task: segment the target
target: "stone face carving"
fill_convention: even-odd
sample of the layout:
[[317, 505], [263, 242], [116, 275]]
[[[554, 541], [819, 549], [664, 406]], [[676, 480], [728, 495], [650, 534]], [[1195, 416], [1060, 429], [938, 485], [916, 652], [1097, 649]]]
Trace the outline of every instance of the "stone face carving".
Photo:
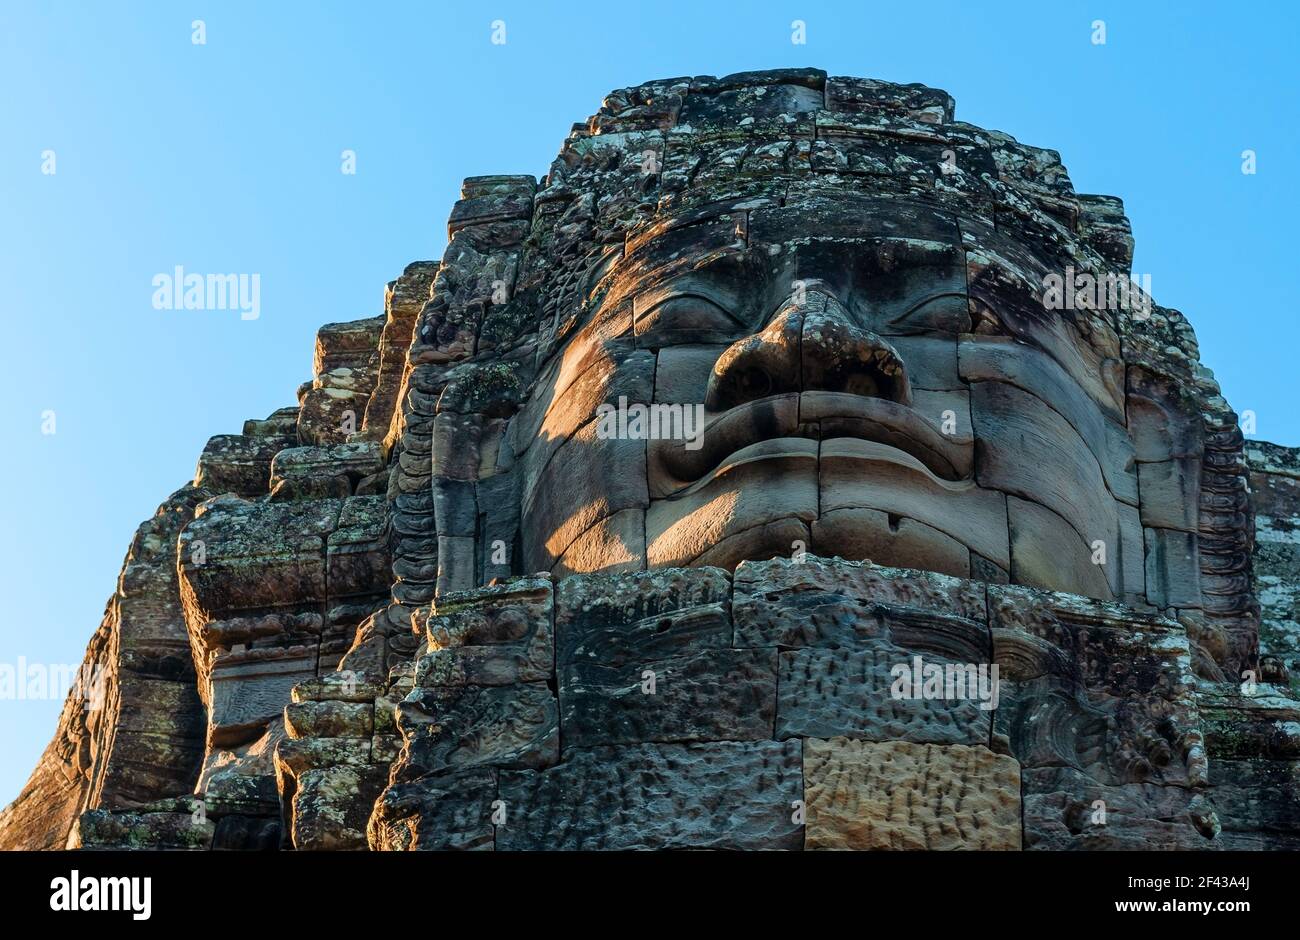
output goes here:
[[[1295, 847], [1300, 841], [1295, 714], [1288, 669], [1295, 657], [1293, 517], [1300, 513], [1300, 458], [1286, 448], [1244, 442], [1181, 314], [1151, 302], [1090, 302], [1052, 278], [1128, 279], [1134, 242], [1118, 199], [1075, 194], [1058, 155], [958, 121], [946, 92], [800, 69], [657, 81], [618, 91], [570, 135], [547, 175], [466, 179], [442, 261], [413, 263], [386, 289], [384, 316], [324, 326], [298, 404], [209, 442], [194, 477], [138, 535], [109, 615], [86, 656], [108, 674], [108, 707], [91, 713], [73, 699], [27, 790], [0, 818], [0, 845], [343, 849], [930, 848]], [[928, 665], [950, 680], [936, 695], [898, 690]]]
[[[1132, 242], [1116, 200], [1075, 195], [1056, 155], [953, 121], [950, 98], [927, 90], [923, 109], [902, 105], [915, 90], [800, 70], [712, 80], [658, 81], [621, 94], [567, 141], [540, 190], [527, 178], [493, 177], [470, 181], [453, 218], [453, 242], [412, 352], [411, 471], [432, 474], [439, 550], [436, 578], [403, 586], [421, 598], [490, 581], [492, 545], [474, 526], [517, 527], [521, 569], [579, 573], [697, 564], [733, 568], [742, 560], [807, 550], [1079, 593], [1197, 617], [1216, 632], [1221, 666], [1234, 672], [1253, 657], [1244, 476], [1236, 433], [1180, 315], [1162, 308], [1046, 303], [1049, 278], [1069, 270], [1098, 278], [1127, 274]], [[504, 368], [516, 378], [512, 404], [470, 414], [460, 389]], [[610, 435], [597, 417], [599, 407], [642, 408], [647, 426]], [[491, 355], [459, 338], [469, 317], [490, 340]], [[425, 462], [416, 428], [432, 418], [436, 430]], [[489, 490], [519, 494], [505, 509], [477, 499]], [[700, 438], [682, 440], [693, 407], [700, 409]]]

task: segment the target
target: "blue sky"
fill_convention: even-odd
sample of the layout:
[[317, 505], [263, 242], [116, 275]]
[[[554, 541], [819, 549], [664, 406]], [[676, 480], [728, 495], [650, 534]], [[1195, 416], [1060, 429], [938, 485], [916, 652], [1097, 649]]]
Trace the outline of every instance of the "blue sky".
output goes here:
[[[1231, 404], [1257, 413], [1258, 437], [1300, 445], [1291, 377], [1300, 328], [1285, 280], [1292, 275], [1292, 225], [1297, 217], [1297, 5], [1279, 0], [1230, 5], [1113, 2], [961, 3], [670, 2], [600, 4], [594, 16], [569, 3], [5, 2], [0, 15], [0, 284], [6, 357], [7, 458], [0, 462], [0, 575], [5, 617], [0, 633], [0, 662], [78, 663], [102, 613], [135, 526], [190, 477], [206, 438], [295, 402], [295, 387], [310, 376], [313, 335], [319, 324], [380, 314], [383, 284], [411, 260], [439, 258], [446, 241], [446, 219], [463, 177], [491, 173], [544, 173], [571, 124], [592, 114], [607, 91], [653, 78], [793, 66], [940, 86], [956, 97], [958, 118], [1059, 150], [1079, 191], [1122, 196], [1137, 237], [1135, 273], [1150, 274], [1156, 300], [1187, 313]], [[257, 272], [261, 282], [261, 317], [243, 321], [236, 312], [154, 310], [151, 279], [179, 265], [196, 272]], [[60, 702], [2, 701], [0, 710], [0, 803], [15, 796], [55, 727]], [[339, 172], [344, 149], [356, 151], [356, 175]], [[1245, 148], [1257, 151], [1257, 174], [1240, 172]], [[791, 22], [805, 21], [807, 44], [791, 44]], [[506, 44], [491, 44], [491, 22], [505, 20]], [[206, 45], [190, 41], [195, 18], [206, 22]], [[1090, 41], [1096, 19], [1106, 21], [1106, 45]], [[54, 410], [57, 433], [42, 435], [42, 414]], [[46, 150], [55, 151], [55, 174], [41, 173]]]

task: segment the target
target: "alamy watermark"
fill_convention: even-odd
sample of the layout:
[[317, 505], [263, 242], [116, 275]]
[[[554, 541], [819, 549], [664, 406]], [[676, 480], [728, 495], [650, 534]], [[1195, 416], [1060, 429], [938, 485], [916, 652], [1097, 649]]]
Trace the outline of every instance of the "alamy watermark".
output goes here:
[[980, 710], [990, 711], [997, 708], [999, 696], [999, 664], [951, 663], [928, 663], [919, 654], [909, 663], [900, 663], [891, 667], [892, 682], [890, 692], [893, 699], [956, 700], [978, 701]]
[[152, 307], [157, 310], [239, 310], [242, 320], [257, 320], [260, 316], [260, 274], [209, 274], [187, 273], [178, 264], [172, 273], [159, 273], [154, 276], [151, 283], [155, 289], [152, 299]]
[[699, 450], [703, 443], [704, 421], [704, 406], [700, 404], [656, 404], [628, 403], [627, 396], [620, 396], [617, 406], [604, 402], [597, 407], [597, 437], [602, 440], [616, 439], [625, 440], [683, 440], [687, 450]]
[[85, 701], [87, 710], [95, 711], [103, 706], [106, 693], [107, 673], [102, 665], [28, 662], [25, 657], [19, 656], [15, 663], [0, 663], [0, 701], [61, 701], [70, 694]]
[[151, 919], [151, 876], [82, 876], [78, 869], [72, 869], [68, 876], [53, 878], [50, 883], [51, 894], [49, 904], [51, 910], [63, 912], [90, 911], [128, 911], [134, 920], [139, 921]]
[[1142, 274], [1140, 282], [1128, 276], [1109, 272], [1101, 276], [1088, 272], [1076, 272], [1072, 266], [1066, 266], [1063, 274], [1051, 273], [1043, 277], [1043, 306], [1049, 310], [1088, 310], [1129, 311], [1139, 320], [1149, 319], [1151, 313], [1151, 274]]

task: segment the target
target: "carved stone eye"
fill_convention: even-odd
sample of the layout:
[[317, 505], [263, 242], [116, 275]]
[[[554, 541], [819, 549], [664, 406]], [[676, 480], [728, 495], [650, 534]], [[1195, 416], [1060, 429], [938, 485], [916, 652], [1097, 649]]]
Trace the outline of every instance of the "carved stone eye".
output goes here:
[[888, 324], [882, 324], [881, 329], [891, 334], [915, 335], [925, 333], [947, 333], [958, 334], [972, 331], [972, 317], [967, 296], [947, 291], [919, 298], [901, 313], [893, 317]]
[[637, 318], [636, 331], [638, 336], [653, 335], [659, 342], [670, 343], [685, 339], [694, 339], [701, 336], [715, 338], [735, 336], [741, 327], [738, 321], [714, 302], [704, 297], [689, 295], [669, 298]]

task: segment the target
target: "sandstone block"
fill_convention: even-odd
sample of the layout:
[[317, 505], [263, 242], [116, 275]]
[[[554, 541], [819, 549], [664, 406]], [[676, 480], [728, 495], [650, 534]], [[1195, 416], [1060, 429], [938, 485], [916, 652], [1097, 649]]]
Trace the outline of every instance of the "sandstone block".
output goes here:
[[378, 851], [465, 850], [492, 850], [494, 846], [493, 803], [497, 797], [497, 770], [480, 769], [432, 775], [410, 783], [392, 785], [385, 790], [376, 805], [368, 830], [370, 849]]
[[563, 763], [543, 771], [501, 774], [500, 795], [508, 812], [506, 825], [497, 828], [498, 850], [612, 850], [688, 848], [743, 849], [798, 849], [801, 843], [801, 828], [793, 822], [794, 804], [802, 795], [799, 742], [756, 741], [701, 744], [644, 744], [621, 748], [606, 747], [570, 752]]
[[806, 848], [813, 849], [915, 849], [940, 850], [967, 849], [1020, 849], [1021, 843], [1019, 766], [1015, 760], [979, 746], [919, 744], [895, 741], [878, 743], [838, 738], [826, 740], [810, 739], [804, 742], [804, 769], [807, 816]]
[[558, 711], [555, 696], [545, 682], [533, 682], [502, 686], [457, 685], [414, 689], [397, 709], [397, 726], [406, 747], [400, 778], [406, 781], [425, 774], [482, 765], [516, 768], [546, 767], [557, 759], [559, 747]]
[[[873, 741], [897, 740], [917, 743], [984, 745], [989, 739], [992, 712], [973, 699], [950, 700], [915, 697], [895, 698], [891, 693], [894, 667], [912, 668], [912, 651], [894, 647], [859, 650], [810, 648], [781, 652], [776, 737], [828, 738], [841, 736]], [[943, 666], [948, 660], [926, 655], [925, 662]], [[962, 694], [971, 691], [962, 685]], [[973, 658], [966, 662], [984, 662]]]
[[200, 850], [210, 848], [216, 823], [201, 816], [187, 813], [149, 812], [116, 812], [100, 809], [85, 812], [79, 818], [73, 836], [75, 846], [84, 849], [133, 849], [142, 850], [179, 849]]
[[559, 671], [560, 720], [565, 747], [661, 741], [670, 742], [770, 739], [775, 715], [777, 678], [775, 650], [715, 650], [668, 658], [651, 658], [612, 667], [589, 661], [577, 661]]
[[306, 771], [298, 777], [291, 804], [292, 838], [294, 847], [301, 851], [330, 851], [363, 850], [367, 847], [366, 829], [374, 802], [383, 786], [386, 768], [374, 766], [365, 768], [337, 766]]
[[368, 737], [372, 733], [374, 707], [372, 703], [359, 703], [332, 701], [306, 701], [287, 704], [284, 709], [286, 730], [291, 738], [319, 737], [324, 738]]

